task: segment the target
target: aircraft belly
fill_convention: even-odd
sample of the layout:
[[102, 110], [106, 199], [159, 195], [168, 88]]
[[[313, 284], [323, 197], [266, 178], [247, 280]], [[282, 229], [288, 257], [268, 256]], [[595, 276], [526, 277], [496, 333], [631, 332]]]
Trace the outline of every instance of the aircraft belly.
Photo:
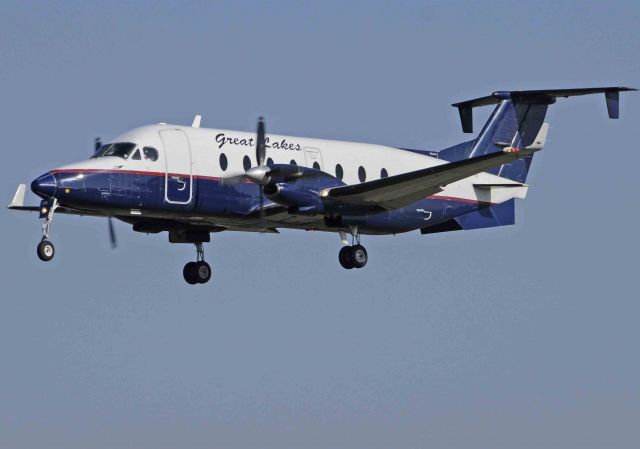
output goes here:
[[56, 174], [61, 186], [70, 188], [66, 200], [62, 198], [62, 203], [72, 207], [107, 214], [174, 221], [192, 226], [206, 226], [241, 231], [254, 231], [264, 228], [283, 228], [313, 230], [334, 232], [348, 229], [349, 224], [356, 223], [362, 234], [394, 234], [418, 229], [478, 209], [482, 205], [461, 199], [430, 197], [396, 210], [358, 217], [345, 217], [344, 225], [327, 226], [322, 215], [290, 215], [285, 207], [279, 206], [264, 198], [263, 203], [267, 210], [263, 223], [258, 212], [260, 201], [258, 185], [252, 183], [226, 184], [219, 179], [201, 176], [194, 177], [198, 185], [194, 189], [195, 199], [193, 208], [188, 205], [167, 204], [164, 197], [164, 174], [137, 172], [100, 171], [95, 173], [84, 173], [81, 178], [78, 172], [68, 172]]

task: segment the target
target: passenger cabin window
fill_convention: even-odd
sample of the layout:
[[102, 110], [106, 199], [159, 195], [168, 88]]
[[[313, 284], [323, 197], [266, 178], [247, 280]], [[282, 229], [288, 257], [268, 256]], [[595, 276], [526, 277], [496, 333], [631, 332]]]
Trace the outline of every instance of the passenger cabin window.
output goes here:
[[320, 170], [320, 165], [316, 160], [313, 164], [313, 168], [319, 170]]
[[222, 171], [226, 171], [226, 170], [228, 166], [228, 161], [226, 155], [223, 153], [221, 153], [219, 157], [219, 163], [222, 170]]
[[98, 150], [91, 158], [108, 157], [119, 157], [124, 159], [128, 158], [131, 152], [137, 145], [133, 143], [113, 143], [107, 144], [101, 146]]
[[335, 173], [337, 178], [341, 180], [343, 179], [343, 175], [344, 175], [342, 166], [339, 164], [337, 164], [335, 168]]
[[251, 169], [251, 161], [250, 159], [246, 154], [243, 159], [243, 166], [245, 171], [249, 170], [250, 167]]
[[273, 165], [274, 163], [272, 159], [273, 158], [268, 157], [270, 158], [267, 158], [266, 164], [269, 165]]
[[292, 159], [290, 162], [290, 166], [291, 165], [297, 166], [297, 165], [296, 161]]
[[386, 178], [388, 177], [388, 173], [386, 169], [384, 168], [381, 169], [380, 177], [382, 178]]
[[145, 160], [149, 160], [153, 162], [157, 160], [159, 156], [158, 152], [155, 148], [151, 147], [144, 147], [143, 149], [143, 153]]
[[134, 153], [132, 157], [130, 158], [133, 160], [140, 160], [142, 159], [140, 153], [141, 152], [137, 149]]
[[361, 183], [366, 181], [366, 172], [364, 168], [365, 167], [360, 166], [358, 170], [358, 177]]

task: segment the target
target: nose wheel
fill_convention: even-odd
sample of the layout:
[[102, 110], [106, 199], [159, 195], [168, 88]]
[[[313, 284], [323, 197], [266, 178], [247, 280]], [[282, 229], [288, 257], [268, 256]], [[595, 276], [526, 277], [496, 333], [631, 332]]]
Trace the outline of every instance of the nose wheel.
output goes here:
[[50, 241], [46, 240], [42, 240], [37, 246], [37, 254], [39, 258], [43, 261], [49, 261], [53, 258], [55, 254], [55, 250], [54, 245]]
[[206, 283], [210, 280], [212, 273], [210, 265], [204, 260], [204, 251], [202, 243], [196, 243], [197, 255], [197, 261], [193, 262], [188, 262], [183, 269], [183, 276], [186, 282], [192, 285]]
[[49, 240], [49, 234], [50, 226], [53, 220], [54, 213], [58, 206], [57, 199], [53, 198], [51, 202], [43, 201], [41, 205], [40, 213], [40, 217], [45, 219], [42, 228], [42, 237], [41, 241], [37, 246], [37, 254], [40, 260], [47, 262], [53, 259], [55, 252], [54, 245]]
[[[338, 258], [341, 266], [346, 269], [362, 268], [367, 264], [368, 256], [366, 249], [360, 243], [360, 236], [356, 227], [351, 228], [352, 240], [352, 246], [343, 246], [339, 252]], [[343, 242], [347, 245], [346, 236], [345, 234], [343, 237]]]

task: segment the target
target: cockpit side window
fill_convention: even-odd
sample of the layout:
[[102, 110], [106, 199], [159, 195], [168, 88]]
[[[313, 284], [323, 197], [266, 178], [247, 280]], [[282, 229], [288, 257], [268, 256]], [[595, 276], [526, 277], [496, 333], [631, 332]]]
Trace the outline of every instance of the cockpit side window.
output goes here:
[[116, 143], [106, 144], [100, 147], [97, 151], [92, 158], [106, 157], [111, 156], [119, 157], [124, 159], [128, 158], [131, 152], [136, 146], [134, 143], [128, 143]]
[[158, 159], [158, 152], [155, 148], [151, 147], [144, 147], [143, 150], [144, 157], [146, 160], [155, 161]]
[[141, 160], [141, 157], [140, 152], [137, 148], [136, 150], [131, 158], [133, 160]]

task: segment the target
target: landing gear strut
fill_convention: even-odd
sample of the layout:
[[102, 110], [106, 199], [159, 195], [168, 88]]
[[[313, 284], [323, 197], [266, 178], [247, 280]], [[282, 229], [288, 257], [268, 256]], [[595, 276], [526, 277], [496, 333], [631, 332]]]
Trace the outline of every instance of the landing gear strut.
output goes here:
[[37, 256], [43, 261], [50, 261], [55, 256], [55, 249], [53, 244], [49, 240], [49, 232], [50, 226], [53, 220], [54, 213], [58, 206], [57, 199], [54, 198], [48, 207], [47, 202], [43, 201], [41, 207], [40, 212], [41, 218], [45, 218], [42, 228], [42, 238], [37, 247]]
[[210, 265], [204, 261], [204, 251], [202, 243], [196, 243], [197, 261], [193, 262], [188, 262], [183, 269], [183, 275], [186, 282], [193, 285], [198, 283], [202, 284], [207, 283], [210, 279], [212, 274]]
[[[352, 238], [352, 242], [351, 246], [343, 246], [340, 251], [338, 256], [341, 266], [346, 269], [361, 268], [365, 266], [368, 260], [367, 250], [360, 243], [360, 235], [357, 226], [354, 226], [350, 228]], [[347, 243], [345, 234], [341, 233], [344, 243]]]

